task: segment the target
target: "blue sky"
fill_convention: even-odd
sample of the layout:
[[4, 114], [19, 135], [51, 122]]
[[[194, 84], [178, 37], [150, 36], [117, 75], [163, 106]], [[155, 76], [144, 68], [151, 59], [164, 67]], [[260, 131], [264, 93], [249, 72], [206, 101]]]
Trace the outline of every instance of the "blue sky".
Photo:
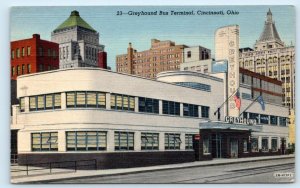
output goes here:
[[[11, 40], [17, 40], [31, 37], [33, 33], [39, 33], [42, 39], [50, 40], [52, 31], [60, 24], [69, 17], [71, 10], [79, 10], [81, 17], [100, 33], [100, 43], [105, 45], [105, 48], [108, 54], [108, 64], [115, 71], [115, 55], [125, 53], [129, 42], [133, 43], [133, 47], [139, 51], [149, 49], [151, 39], [156, 38], [160, 40], [171, 40], [179, 44], [183, 44], [191, 46], [200, 45], [211, 49], [214, 54], [214, 33], [217, 28], [227, 25], [236, 24], [240, 25], [240, 47], [252, 47], [261, 34], [268, 9], [271, 8], [276, 26], [281, 38], [286, 44], [295, 43], [295, 14], [293, 6], [185, 6], [181, 7], [177, 6], [96, 6], [94, 7], [84, 6], [78, 7], [15, 7], [11, 9]], [[239, 15], [205, 16], [142, 16], [131, 16], [127, 15], [119, 16], [116, 15], [117, 11], [121, 11], [126, 12], [131, 10], [136, 11], [168, 11], [172, 10], [179, 11], [199, 10], [203, 11], [214, 10], [222, 10], [226, 13], [227, 10], [235, 10], [239, 12]]]

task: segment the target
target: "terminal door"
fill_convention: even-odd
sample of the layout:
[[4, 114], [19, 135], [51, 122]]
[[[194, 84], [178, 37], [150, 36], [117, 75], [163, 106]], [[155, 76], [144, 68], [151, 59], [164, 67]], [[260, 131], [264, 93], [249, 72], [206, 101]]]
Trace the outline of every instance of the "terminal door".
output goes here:
[[211, 145], [212, 153], [212, 157], [215, 158], [222, 158], [225, 156], [222, 153], [222, 134], [218, 133], [214, 133], [216, 134], [212, 134], [212, 147]]

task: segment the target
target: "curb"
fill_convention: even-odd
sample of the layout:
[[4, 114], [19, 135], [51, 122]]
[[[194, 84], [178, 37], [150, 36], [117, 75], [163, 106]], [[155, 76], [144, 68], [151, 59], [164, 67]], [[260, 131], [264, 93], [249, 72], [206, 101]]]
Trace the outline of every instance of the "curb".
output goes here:
[[10, 182], [13, 184], [33, 184], [31, 183], [40, 184], [54, 182], [58, 180], [63, 180], [82, 179], [88, 178], [103, 177], [119, 175], [135, 174], [139, 173], [148, 172], [159, 171], [163, 171], [177, 169], [195, 168], [200, 167], [215, 166], [222, 165], [227, 164], [225, 165], [232, 164], [237, 164], [247, 162], [267, 161], [295, 158], [294, 154], [293, 156], [287, 156], [283, 158], [269, 158], [253, 160], [247, 161], [248, 160], [242, 161], [235, 161], [227, 162], [225, 161], [220, 163], [208, 164], [201, 164], [190, 166], [169, 167], [158, 169], [147, 169], [134, 171], [128, 172], [120, 172], [112, 174], [97, 174], [93, 175], [85, 176], [72, 177], [58, 178], [47, 180], [37, 180], [22, 182]]

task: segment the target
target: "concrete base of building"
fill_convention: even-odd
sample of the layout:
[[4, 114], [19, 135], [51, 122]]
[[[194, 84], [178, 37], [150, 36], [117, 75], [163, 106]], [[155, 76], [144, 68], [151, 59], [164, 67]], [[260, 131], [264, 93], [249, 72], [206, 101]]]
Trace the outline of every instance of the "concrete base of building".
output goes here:
[[[33, 166], [44, 166], [50, 163], [54, 166], [58, 163], [60, 167], [71, 166], [68, 168], [74, 168], [74, 161], [78, 161], [79, 168], [86, 163], [82, 160], [86, 160], [87, 166], [85, 166], [85, 169], [95, 169], [95, 166], [98, 169], [110, 169], [123, 168], [138, 167], [160, 165], [173, 164], [180, 163], [191, 162], [195, 161], [195, 151], [159, 151], [155, 152], [126, 152], [104, 153], [38, 153], [18, 154], [18, 165], [24, 165], [29, 164]], [[93, 164], [93, 160], [96, 161], [96, 165]]]

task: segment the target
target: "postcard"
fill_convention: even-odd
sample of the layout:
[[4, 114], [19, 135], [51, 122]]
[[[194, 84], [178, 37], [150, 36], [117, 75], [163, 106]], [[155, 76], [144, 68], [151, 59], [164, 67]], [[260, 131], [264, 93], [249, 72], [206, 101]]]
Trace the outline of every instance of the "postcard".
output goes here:
[[10, 20], [11, 137], [11, 184], [50, 184], [67, 183], [124, 184], [129, 183], [146, 184], [253, 183], [293, 183], [295, 179], [295, 48], [296, 35], [295, 7], [286, 5], [255, 6], [47, 6], [11, 7]]

